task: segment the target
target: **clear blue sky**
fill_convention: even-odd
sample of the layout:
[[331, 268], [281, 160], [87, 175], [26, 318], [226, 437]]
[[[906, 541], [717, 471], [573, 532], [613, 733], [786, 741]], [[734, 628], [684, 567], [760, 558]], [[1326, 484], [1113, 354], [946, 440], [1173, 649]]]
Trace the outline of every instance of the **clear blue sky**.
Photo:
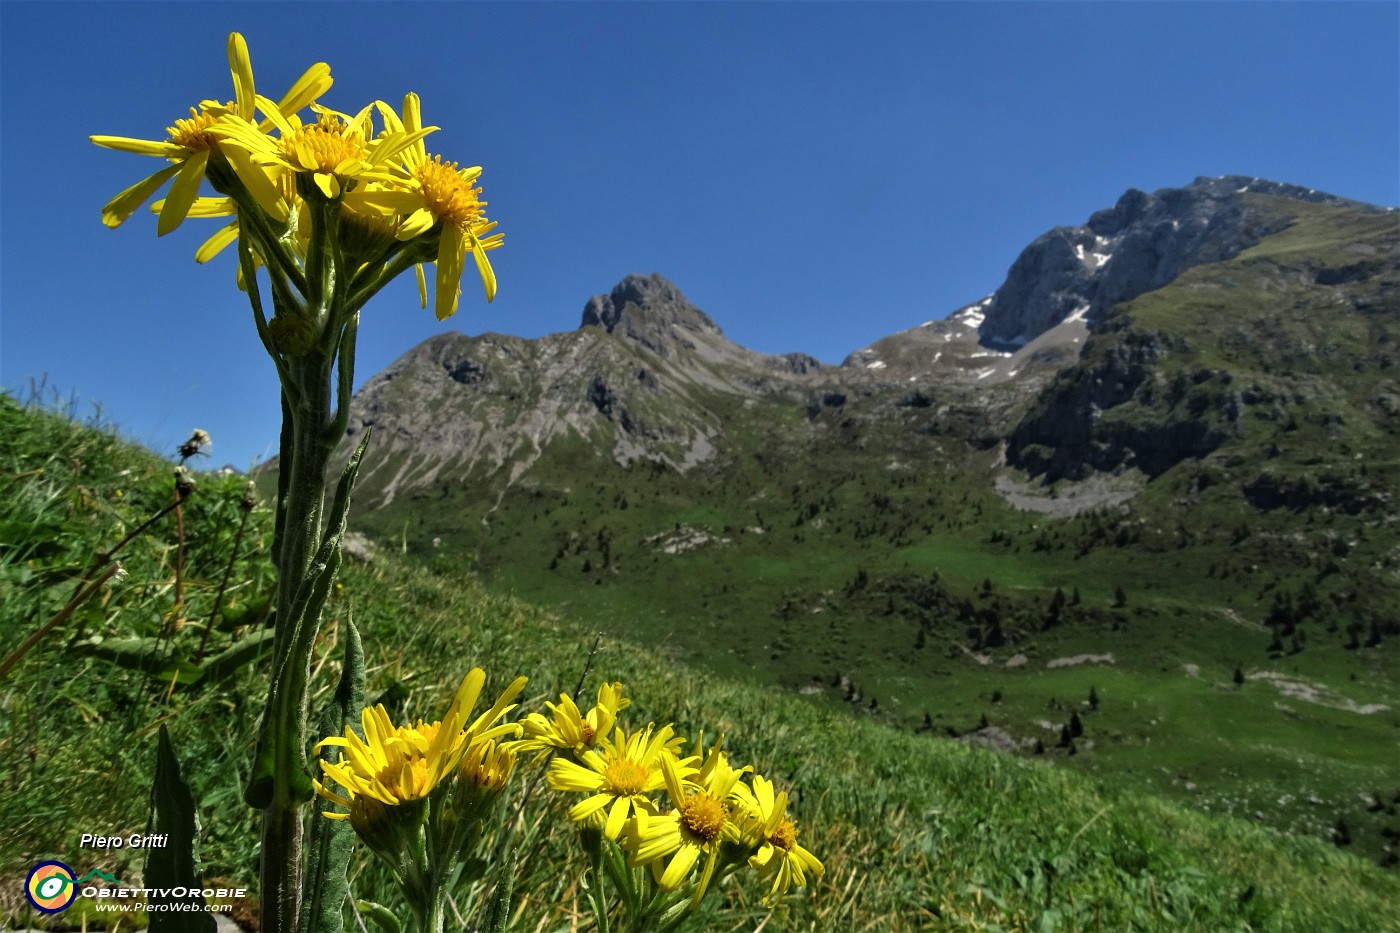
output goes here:
[[1391, 206], [1400, 201], [1400, 6], [1396, 3], [796, 3], [618, 4], [280, 3], [86, 4], [0, 2], [0, 383], [15, 390], [36, 375], [101, 407], [128, 436], [170, 452], [196, 426], [214, 435], [213, 462], [243, 467], [274, 452], [278, 415], [275, 376], [257, 341], [244, 296], [235, 290], [233, 250], [204, 268], [191, 258], [214, 222], [197, 220], [159, 241], [145, 212], [115, 232], [100, 225], [100, 205], [159, 165], [154, 159], [94, 148], [88, 133], [152, 137], [203, 97], [231, 98], [224, 43], [233, 29], [247, 36], [259, 90], [277, 96], [312, 61], [328, 61], [336, 81], [325, 102], [344, 111], [418, 91], [428, 120], [442, 126], [429, 149], [486, 169], [481, 182], [506, 242], [493, 256], [501, 293], [489, 307], [471, 282], [458, 315], [443, 325], [418, 307], [411, 280], [371, 302], [362, 321], [358, 384], [422, 340], [448, 329], [536, 336], [577, 327], [585, 301], [632, 271], [666, 275], [740, 343], [763, 352], [804, 351], [831, 363], [885, 335], [946, 314], [993, 291], [1022, 247], [1052, 226], [1081, 223], [1131, 186], [1151, 190], [1228, 172], [1265, 177]]

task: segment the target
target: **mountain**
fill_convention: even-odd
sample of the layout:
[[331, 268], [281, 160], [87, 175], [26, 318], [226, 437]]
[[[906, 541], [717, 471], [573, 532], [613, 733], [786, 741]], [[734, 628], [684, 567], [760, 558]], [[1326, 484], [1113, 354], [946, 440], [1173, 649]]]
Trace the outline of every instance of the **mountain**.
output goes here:
[[[1154, 476], [1185, 458], [1203, 456], [1238, 434], [1242, 405], [1275, 404], [1281, 393], [1267, 372], [1207, 411], [1177, 411], [1183, 377], [1195, 387], [1207, 380], [1178, 367], [1214, 356], [1196, 343], [1263, 341], [1251, 360], [1266, 370], [1280, 353], [1299, 360], [1314, 343], [1300, 331], [1328, 329], [1341, 301], [1349, 303], [1347, 355], [1373, 361], [1374, 379], [1348, 379], [1348, 391], [1375, 391], [1363, 408], [1389, 418], [1385, 309], [1394, 310], [1396, 212], [1291, 185], [1228, 175], [1150, 194], [1134, 189], [1079, 227], [1056, 227], [1030, 244], [1013, 263], [1002, 286], [981, 301], [852, 353], [838, 368], [799, 353], [769, 357], [728, 341], [715, 321], [659, 275], [633, 275], [585, 304], [579, 330], [530, 340], [498, 335], [435, 337], [410, 351], [365, 385], [352, 406], [351, 436], [372, 425], [380, 432], [364, 473], [361, 496], [380, 506], [409, 490], [468, 479], [505, 487], [520, 481], [552, 446], [581, 443], [607, 453], [618, 466], [648, 460], [682, 473], [741, 453], [725, 435], [746, 436], [729, 421], [785, 420], [796, 406], [816, 437], [822, 430], [820, 415], [836, 411], [863, 422], [899, 419], [916, 432], [958, 435], [978, 449], [1006, 443], [1009, 464], [1051, 481], [1137, 467]], [[1248, 292], [1255, 317], [1215, 313]], [[1155, 330], [1134, 325], [1141, 308], [1163, 308]], [[1133, 413], [1130, 426], [1100, 419], [1108, 408]], [[1287, 318], [1292, 349], [1276, 345]], [[1194, 389], [1189, 405], [1200, 407], [1203, 389]], [[1296, 291], [1287, 308], [1274, 299]], [[1161, 377], [1177, 387], [1161, 392]]]
[[[1400, 537], [1394, 492], [1400, 484], [1400, 212], [1274, 182], [1227, 176], [1151, 193], [1131, 191], [1081, 226], [1056, 228], [1027, 246], [988, 298], [855, 351], [839, 366], [745, 350], [660, 275], [633, 275], [584, 303], [578, 329], [537, 339], [443, 334], [409, 351], [356, 394], [346, 446], [374, 427], [352, 519], [360, 531], [397, 544], [443, 574], [473, 568], [490, 588], [550, 604], [580, 624], [670, 657], [765, 683], [924, 735], [949, 735], [1050, 757], [1101, 777], [1307, 835], [1352, 839], [1377, 859], [1397, 861], [1391, 799], [1400, 702]], [[1071, 736], [1067, 720], [1093, 689], [1106, 706], [1088, 738]]]

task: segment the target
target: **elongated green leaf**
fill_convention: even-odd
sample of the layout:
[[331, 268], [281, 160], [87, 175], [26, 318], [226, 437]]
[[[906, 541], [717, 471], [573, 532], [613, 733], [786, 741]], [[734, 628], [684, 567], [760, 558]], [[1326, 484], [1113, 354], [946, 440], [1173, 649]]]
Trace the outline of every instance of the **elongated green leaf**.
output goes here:
[[287, 640], [278, 646], [287, 653], [277, 659], [263, 723], [260, 731], [249, 781], [244, 792], [244, 801], [251, 807], [264, 808], [272, 804], [279, 749], [297, 764], [290, 768], [291, 795], [294, 801], [308, 801], [314, 793], [307, 771], [303, 723], [290, 720], [300, 712], [286, 708], [287, 697], [297, 695], [306, 675], [305, 665], [320, 619], [320, 614], [339, 568], [341, 557], [340, 547], [346, 530], [351, 493], [369, 437], [367, 433], [345, 466], [330, 509], [328, 526], [321, 545], [293, 601]]
[[[305, 933], [341, 933], [343, 926], [343, 906], [349, 890], [347, 871], [355, 840], [354, 831], [347, 820], [330, 820], [318, 813], [311, 816], [307, 844], [307, 861], [299, 929]], [[337, 689], [320, 716], [317, 735], [321, 737], [343, 734], [346, 725], [355, 723], [364, 704], [364, 654], [360, 638], [353, 622], [347, 620], [347, 633], [343, 671]], [[319, 756], [329, 763], [337, 762], [343, 753], [339, 747], [327, 746]], [[345, 808], [321, 800], [313, 809], [345, 812]]]
[[511, 912], [510, 907], [517, 875], [519, 851], [517, 845], [512, 845], [504, 860], [496, 882], [496, 887], [488, 904], [487, 913], [483, 929], [488, 933], [504, 933], [509, 922]]
[[265, 628], [245, 637], [221, 653], [210, 658], [202, 667], [203, 675], [214, 680], [234, 673], [237, 669], [255, 661], [265, 653], [271, 650], [275, 635], [275, 629]]
[[[166, 727], [163, 723], [160, 727], [155, 772], [151, 794], [151, 810], [147, 825], [148, 845], [143, 869], [145, 886], [155, 891], [148, 899], [149, 933], [214, 933], [216, 925], [201, 893], [202, 883], [196, 864], [200, 830], [193, 793], [180, 773], [180, 766]], [[196, 892], [183, 898], [174, 897], [174, 891]]]
[[359, 900], [356, 905], [362, 917], [371, 921], [386, 933], [401, 933], [402, 927], [399, 921], [392, 912], [382, 905], [368, 900]]

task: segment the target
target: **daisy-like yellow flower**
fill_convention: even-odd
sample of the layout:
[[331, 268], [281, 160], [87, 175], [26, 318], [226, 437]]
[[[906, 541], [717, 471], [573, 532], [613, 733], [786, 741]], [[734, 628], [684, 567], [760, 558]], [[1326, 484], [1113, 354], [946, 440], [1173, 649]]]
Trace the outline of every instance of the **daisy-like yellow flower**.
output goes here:
[[[423, 143], [420, 102], [416, 94], [405, 95], [402, 120], [387, 104], [378, 104], [387, 129], [415, 138], [401, 153], [405, 175], [396, 184], [369, 187], [346, 198], [346, 204], [363, 209], [387, 210], [404, 216], [397, 237], [406, 241], [440, 226], [435, 279], [435, 315], [440, 321], [456, 313], [466, 253], [472, 253], [489, 303], [497, 292], [497, 280], [485, 253], [503, 244], [503, 234], [491, 233], [497, 223], [486, 218], [480, 188], [474, 186], [483, 169], [479, 166], [463, 168], [439, 155], [429, 156]], [[422, 304], [427, 307], [426, 285], [420, 264], [417, 270]]]
[[772, 885], [763, 902], [770, 906], [792, 887], [806, 887], [808, 874], [819, 876], [824, 875], [824, 866], [813, 854], [797, 842], [799, 831], [795, 821], [787, 816], [788, 792], [775, 793], [773, 784], [761, 775], [754, 775], [751, 790], [740, 783], [735, 789], [742, 803], [743, 815], [741, 820], [747, 841], [758, 845], [749, 862], [750, 866], [773, 877]]
[[[527, 678], [518, 677], [486, 712], [467, 723], [486, 679], [483, 671], [477, 667], [466, 675], [445, 718], [439, 722], [394, 727], [382, 705], [364, 709], [362, 716], [363, 740], [347, 725], [344, 735], [324, 738], [316, 747], [337, 746], [345, 750], [339, 763], [320, 762], [323, 773], [345, 789], [348, 798], [315, 781], [319, 795], [354, 812], [357, 798], [371, 798], [388, 807], [426, 798], [444, 778], [455, 771], [466, 754], [474, 747], [505, 736], [519, 736], [518, 724], [496, 724], [513, 706], [512, 700], [523, 690]], [[352, 814], [325, 812], [330, 819], [346, 819]]]
[[393, 131], [375, 136], [371, 116], [375, 105], [368, 105], [353, 117], [313, 104], [317, 120], [304, 124], [297, 114], [284, 115], [275, 108], [262, 107], [280, 136], [274, 137], [263, 132], [247, 118], [237, 114], [226, 114], [210, 125], [209, 133], [227, 143], [228, 151], [244, 153], [242, 157], [229, 156], [234, 171], [265, 210], [274, 211], [282, 179], [288, 175], [310, 175], [317, 188], [328, 199], [337, 199], [345, 192], [370, 181], [393, 183], [398, 177], [392, 160], [405, 148], [418, 142], [438, 127], [416, 128], [413, 132]]
[[699, 904], [718, 866], [720, 846], [725, 842], [741, 842], [743, 829], [731, 806], [742, 771], [731, 768], [723, 752], [715, 750], [707, 761], [708, 770], [702, 778], [699, 770], [689, 779], [670, 759], [663, 759], [662, 766], [666, 789], [674, 808], [658, 816], [641, 809], [630, 824], [625, 846], [630, 852], [629, 863], [635, 866], [650, 864], [661, 888], [670, 891], [677, 890], [704, 854], [705, 863], [690, 904], [692, 910]]
[[190, 108], [190, 118], [177, 120], [168, 128], [166, 140], [148, 140], [102, 135], [89, 136], [92, 142], [103, 147], [164, 158], [174, 164], [151, 175], [120, 193], [103, 208], [103, 223], [112, 228], [119, 226], [173, 176], [174, 181], [160, 211], [157, 232], [162, 236], [177, 228], [189, 213], [198, 195], [211, 155], [222, 150], [219, 138], [210, 132], [211, 125], [228, 115], [251, 121], [260, 102], [268, 116], [275, 112], [280, 118], [301, 109], [327, 90], [332, 84], [329, 66], [323, 62], [311, 66], [276, 104], [256, 96], [247, 44], [236, 31], [229, 36], [227, 53], [236, 99], [225, 103], [204, 99], [197, 108]]
[[643, 731], [627, 736], [620, 727], [615, 730], [613, 739], [600, 742], [597, 750], [589, 749], [580, 754], [582, 764], [563, 758], [556, 758], [550, 764], [546, 783], [553, 790], [592, 793], [569, 811], [569, 818], [577, 822], [588, 822], [607, 810], [603, 825], [604, 835], [616, 840], [630, 814], [651, 807], [648, 794], [661, 789], [665, 784], [663, 765], [681, 774], [690, 774], [694, 769], [694, 758], [677, 761], [676, 754], [684, 740], [673, 735], [673, 727], [669, 724], [654, 732], [654, 724], [649, 724]]
[[516, 751], [508, 745], [491, 740], [473, 745], [465, 755], [459, 769], [459, 780], [491, 794], [498, 793], [505, 788], [513, 771], [516, 759]]
[[537, 752], [542, 756], [555, 749], [571, 751], [578, 755], [607, 738], [614, 726], [618, 712], [630, 705], [630, 699], [623, 697], [622, 683], [604, 683], [598, 689], [596, 705], [583, 715], [571, 696], [560, 693], [560, 704], [546, 703], [553, 716], [547, 718], [541, 713], [532, 713], [523, 720], [523, 736], [516, 747], [519, 752]]

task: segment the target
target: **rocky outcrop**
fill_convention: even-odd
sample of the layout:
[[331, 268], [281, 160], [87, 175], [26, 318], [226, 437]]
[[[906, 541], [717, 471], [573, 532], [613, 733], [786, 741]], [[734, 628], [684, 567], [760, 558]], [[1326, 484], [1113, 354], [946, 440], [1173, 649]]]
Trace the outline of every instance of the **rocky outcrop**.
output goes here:
[[1259, 197], [1283, 198], [1374, 211], [1381, 209], [1297, 186], [1238, 176], [1199, 178], [1188, 186], [1148, 193], [1132, 188], [1112, 208], [1095, 212], [1084, 226], [1055, 228], [1034, 241], [1014, 262], [1004, 283], [985, 306], [978, 337], [985, 347], [1017, 349], [1062, 321], [1078, 318], [1096, 326], [1116, 305], [1169, 284], [1188, 268], [1229, 259], [1287, 225], [1288, 217], [1260, 202]]
[[613, 288], [610, 294], [594, 296], [585, 304], [581, 327], [596, 326], [636, 341], [661, 357], [669, 357], [679, 349], [697, 349], [696, 338], [721, 336], [721, 331], [712, 319], [689, 302], [676, 286], [659, 275], [629, 274]]
[[1237, 433], [1243, 407], [1229, 373], [1203, 369], [1190, 374], [1178, 369], [1163, 388], [1163, 343], [1154, 335], [1128, 331], [1099, 337], [1085, 353], [1089, 360], [1063, 373], [1008, 436], [1005, 460], [1010, 464], [1049, 481], [1061, 479], [1084, 480], [1095, 473], [1136, 469], [1153, 478], [1185, 459], [1206, 456]]

